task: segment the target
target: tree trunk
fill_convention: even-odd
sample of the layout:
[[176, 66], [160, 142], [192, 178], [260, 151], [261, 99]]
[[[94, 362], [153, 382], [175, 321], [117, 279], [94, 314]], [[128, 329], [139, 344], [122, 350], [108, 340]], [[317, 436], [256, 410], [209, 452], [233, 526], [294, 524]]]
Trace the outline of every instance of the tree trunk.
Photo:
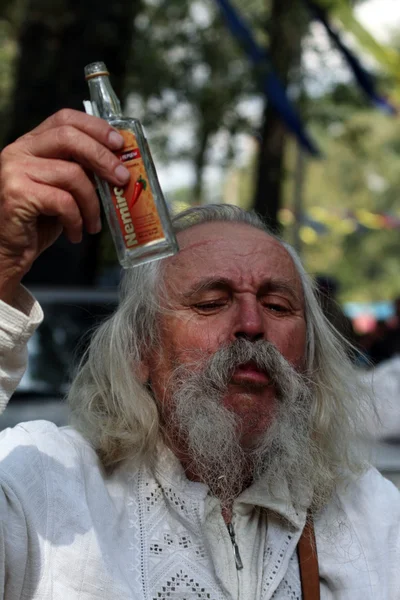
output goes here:
[[194, 160], [195, 176], [195, 182], [193, 190], [193, 202], [196, 206], [202, 204], [203, 194], [203, 178], [208, 141], [211, 133], [204, 125], [199, 127], [198, 136], [198, 144]]
[[296, 160], [294, 177], [293, 204], [294, 223], [293, 228], [293, 238], [292, 245], [300, 257], [302, 253], [302, 243], [300, 234], [303, 218], [303, 211], [304, 189], [306, 166], [306, 159], [305, 154], [299, 143], [297, 143], [296, 152]]
[[[117, 94], [121, 96], [127, 61], [132, 43], [134, 19], [140, 8], [140, 2], [129, 0], [50, 0], [28, 0], [25, 21], [22, 26], [20, 38], [20, 57], [17, 69], [11, 122], [7, 137], [8, 144], [34, 127], [60, 108], [67, 107], [83, 110], [82, 101], [89, 96], [83, 73], [84, 66], [93, 61], [104, 60], [112, 74], [112, 81]], [[78, 245], [69, 244], [62, 237], [40, 257], [26, 278], [27, 283], [89, 285], [94, 282], [96, 274], [99, 237], [85, 235], [82, 243]]]
[[[267, 100], [264, 116], [262, 131], [262, 139], [259, 154], [257, 173], [257, 183], [253, 209], [262, 216], [274, 231], [279, 231], [279, 225], [277, 214], [282, 202], [282, 188], [284, 176], [284, 153], [288, 132], [278, 113]], [[307, 22], [307, 16], [298, 0], [272, 0], [269, 32], [270, 36], [270, 56], [272, 67], [286, 89], [289, 82], [292, 68], [300, 63], [302, 37], [306, 30]]]
[[95, 0], [29, 0], [27, 7], [25, 21], [22, 26], [19, 43], [20, 49], [20, 57], [17, 68], [12, 117], [7, 141], [10, 142], [29, 130], [58, 109], [68, 107], [82, 110], [82, 100], [88, 96], [87, 85], [84, 79], [83, 69], [86, 64], [102, 59], [111, 71], [114, 88], [119, 96], [122, 92], [126, 65], [132, 43], [134, 19], [140, 8], [140, 2], [128, 0]]

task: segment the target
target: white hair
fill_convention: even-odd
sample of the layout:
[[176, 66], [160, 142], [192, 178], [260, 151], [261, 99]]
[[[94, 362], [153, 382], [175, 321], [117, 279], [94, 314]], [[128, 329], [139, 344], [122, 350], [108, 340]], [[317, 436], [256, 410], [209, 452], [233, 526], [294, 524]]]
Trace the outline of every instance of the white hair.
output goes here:
[[[117, 311], [98, 328], [81, 363], [68, 395], [72, 423], [94, 447], [105, 467], [110, 468], [129, 457], [149, 462], [154, 456], [161, 433], [158, 407], [148, 386], [140, 382], [139, 365], [147, 351], [159, 343], [158, 316], [161, 311], [162, 298], [166, 295], [163, 279], [163, 261], [158, 261], [125, 271], [121, 287], [121, 299]], [[300, 277], [303, 289], [307, 330], [306, 373], [314, 387], [312, 414], [313, 443], [318, 444], [321, 466], [330, 471], [332, 479], [344, 472], [358, 473], [364, 464], [355, 451], [354, 441], [363, 430], [363, 416], [370, 410], [371, 402], [366, 390], [362, 386], [348, 354], [346, 342], [327, 321], [316, 298], [313, 282], [304, 269], [295, 251], [269, 230], [257, 214], [229, 205], [209, 205], [190, 209], [173, 218], [174, 229], [176, 233], [210, 221], [243, 223], [261, 230], [278, 240], [291, 256]]]

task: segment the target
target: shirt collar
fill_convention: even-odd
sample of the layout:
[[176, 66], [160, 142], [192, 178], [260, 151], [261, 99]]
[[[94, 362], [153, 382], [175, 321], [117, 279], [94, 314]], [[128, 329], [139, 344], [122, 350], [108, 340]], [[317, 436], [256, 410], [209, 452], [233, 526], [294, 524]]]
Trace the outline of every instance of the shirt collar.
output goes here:
[[[301, 529], [305, 524], [307, 509], [310, 505], [312, 496], [311, 491], [305, 493], [298, 503], [299, 507], [294, 507], [291, 497], [289, 487], [286, 480], [276, 482], [274, 486], [269, 485], [265, 478], [260, 478], [243, 491], [234, 502], [234, 511], [244, 515], [257, 507], [276, 513], [282, 517], [297, 529]], [[175, 493], [183, 499], [200, 502], [204, 502], [209, 491], [207, 486], [202, 483], [190, 481], [186, 476], [183, 466], [173, 452], [163, 444], [160, 444], [154, 472], [156, 478], [161, 486], [174, 489]]]
[[311, 503], [311, 491], [304, 494], [297, 506], [295, 507], [292, 500], [290, 490], [286, 480], [280, 481], [271, 486], [264, 476], [253, 483], [240, 494], [236, 500], [234, 506], [234, 510], [244, 514], [256, 506], [275, 513], [282, 517], [296, 528], [303, 528], [306, 518], [307, 510]]

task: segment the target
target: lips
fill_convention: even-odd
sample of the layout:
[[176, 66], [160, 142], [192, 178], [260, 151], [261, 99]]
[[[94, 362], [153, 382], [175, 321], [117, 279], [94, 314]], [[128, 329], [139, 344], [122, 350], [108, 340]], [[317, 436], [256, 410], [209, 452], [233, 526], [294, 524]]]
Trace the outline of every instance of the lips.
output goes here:
[[232, 383], [239, 385], [269, 385], [271, 381], [268, 375], [265, 370], [260, 369], [254, 362], [250, 362], [239, 366], [236, 368], [231, 379]]

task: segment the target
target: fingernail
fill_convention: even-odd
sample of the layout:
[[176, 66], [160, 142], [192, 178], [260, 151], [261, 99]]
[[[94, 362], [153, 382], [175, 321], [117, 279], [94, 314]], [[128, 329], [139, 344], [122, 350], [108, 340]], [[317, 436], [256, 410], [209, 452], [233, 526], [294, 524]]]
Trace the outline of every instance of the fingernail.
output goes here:
[[94, 224], [90, 227], [89, 233], [94, 234], [96, 234], [100, 232], [102, 228], [102, 225], [101, 220], [99, 217]]
[[101, 231], [102, 227], [102, 225], [101, 218], [99, 217], [96, 222], [96, 226], [95, 227], [96, 233], [99, 233]]
[[70, 240], [73, 244], [77, 244], [81, 243], [82, 239], [82, 233], [80, 232], [75, 232], [71, 234], [70, 235]]
[[108, 136], [108, 143], [110, 148], [113, 149], [119, 149], [123, 146], [124, 142], [124, 138], [119, 133], [115, 131], [111, 131]]
[[115, 170], [114, 173], [118, 180], [123, 184], [127, 183], [130, 177], [130, 172], [122, 165], [118, 165]]

